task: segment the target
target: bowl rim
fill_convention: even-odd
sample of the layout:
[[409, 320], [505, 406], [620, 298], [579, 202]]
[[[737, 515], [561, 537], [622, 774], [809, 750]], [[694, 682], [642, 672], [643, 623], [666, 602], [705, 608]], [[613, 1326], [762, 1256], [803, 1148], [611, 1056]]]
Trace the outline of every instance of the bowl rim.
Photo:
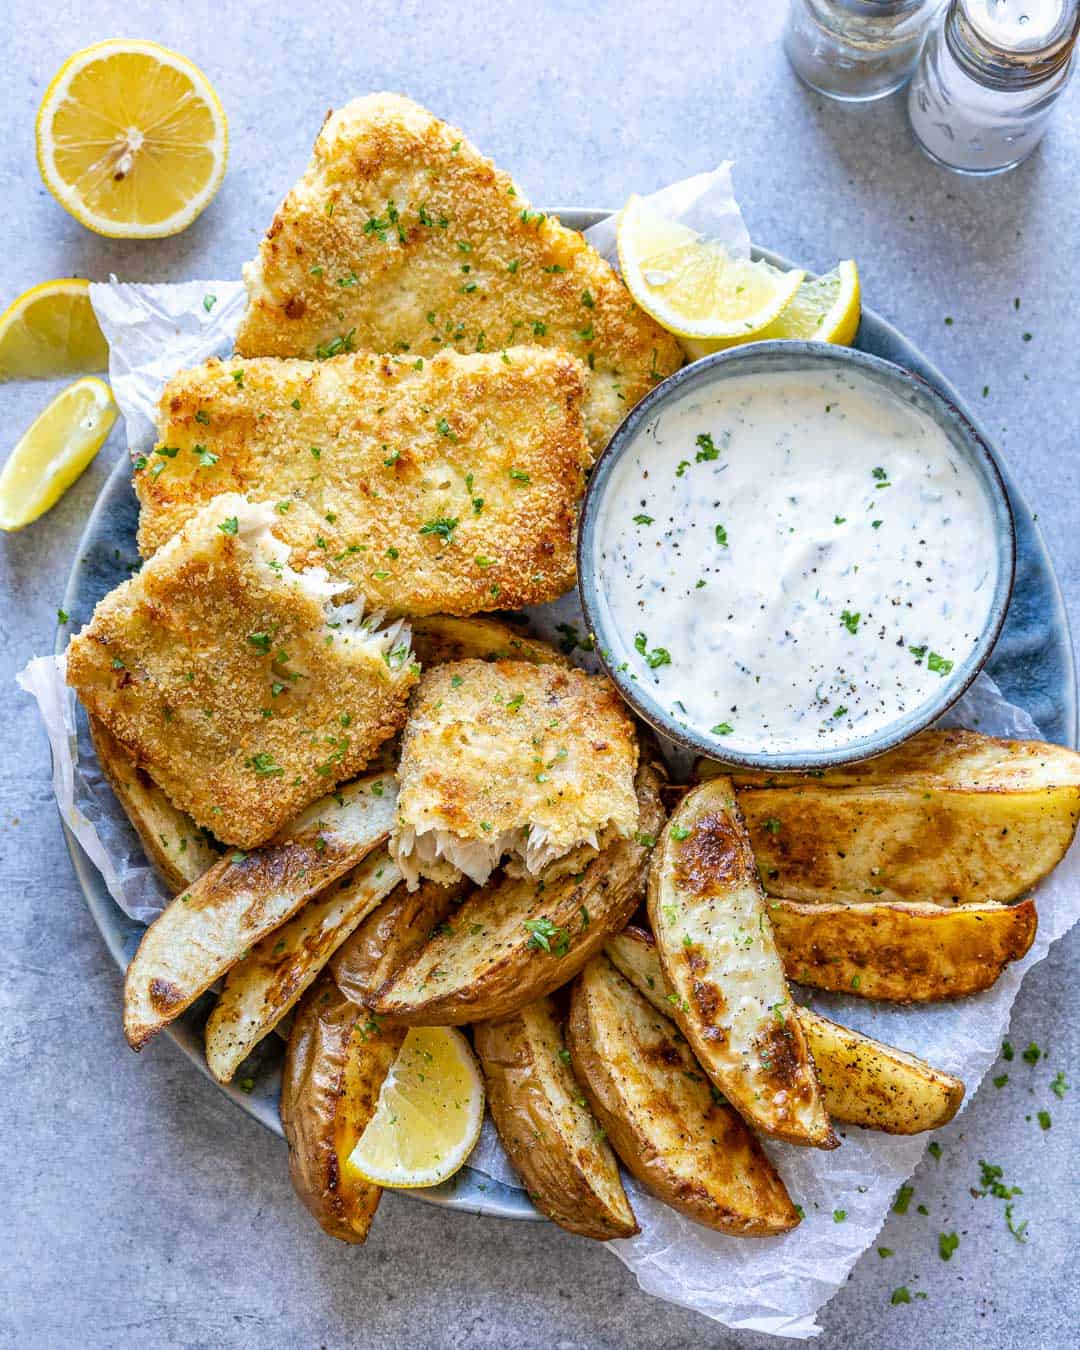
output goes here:
[[[662, 381], [631, 410], [594, 464], [580, 514], [577, 547], [577, 587], [582, 609], [602, 668], [635, 713], [658, 732], [683, 750], [738, 768], [768, 772], [815, 771], [868, 760], [897, 747], [935, 722], [962, 697], [985, 665], [1001, 632], [1014, 589], [1017, 549], [1015, 521], [1004, 480], [987, 440], [947, 393], [915, 371], [855, 348], [803, 340], [773, 340], [748, 343], [712, 354], [684, 366]], [[708, 384], [718, 369], [725, 372], [718, 380], [741, 373], [739, 367], [753, 361], [793, 372], [811, 367], [854, 367], [860, 374], [912, 402], [941, 426], [952, 444], [965, 453], [986, 485], [995, 525], [998, 572], [990, 615], [961, 675], [909, 716], [849, 745], [825, 749], [761, 752], [732, 750], [719, 756], [717, 742], [677, 722], [619, 670], [604, 639], [603, 607], [599, 602], [603, 590], [594, 565], [594, 543], [601, 500], [615, 464], [636, 438], [639, 429], [663, 407], [696, 386]]]

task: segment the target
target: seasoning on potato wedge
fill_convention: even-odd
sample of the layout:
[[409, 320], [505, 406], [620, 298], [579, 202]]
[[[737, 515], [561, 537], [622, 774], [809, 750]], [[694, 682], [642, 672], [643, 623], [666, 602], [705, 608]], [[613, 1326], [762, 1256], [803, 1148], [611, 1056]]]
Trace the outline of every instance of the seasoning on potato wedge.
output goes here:
[[659, 1014], [601, 954], [587, 964], [573, 987], [567, 1037], [575, 1074], [615, 1151], [631, 1173], [657, 1197], [691, 1219], [717, 1231], [747, 1237], [772, 1235], [793, 1229], [800, 1220], [783, 1183], [754, 1134], [707, 1079], [675, 1025]]
[[177, 896], [147, 929], [125, 976], [124, 1027], [129, 1044], [137, 1050], [179, 1015], [247, 953], [252, 946], [287, 920], [301, 906], [387, 840], [394, 818], [396, 797], [393, 777], [361, 778], [305, 809], [275, 841], [249, 853], [231, 851], [183, 893]]
[[542, 1213], [568, 1231], [601, 1240], [632, 1235], [640, 1231], [622, 1185], [615, 1156], [587, 1105], [571, 1069], [560, 1022], [551, 998], [543, 998], [501, 1021], [476, 1023], [472, 1034], [486, 1082], [490, 1109], [500, 1138], [533, 1203]]
[[[954, 905], [1009, 901], [1026, 893], [1060, 861], [1073, 839], [1080, 816], [1080, 755], [1066, 748], [1037, 741], [1006, 741], [963, 730], [926, 730], [891, 752], [866, 762], [808, 775], [737, 772], [732, 775], [764, 884], [770, 894], [805, 903], [914, 901]], [[697, 768], [702, 777], [725, 772], [721, 767], [702, 760]]]
[[263, 938], [227, 974], [224, 987], [204, 1030], [207, 1065], [218, 1082], [229, 1082], [242, 1061], [310, 986], [336, 949], [402, 880], [400, 872], [382, 849], [369, 856], [342, 879], [303, 906], [289, 921]]
[[670, 1012], [711, 1079], [746, 1120], [764, 1133], [793, 1143], [829, 1148], [838, 1144], [829, 1122], [801, 1025], [796, 1017], [773, 936], [750, 845], [729, 779], [716, 778], [688, 793], [671, 817], [651, 861], [648, 891], [648, 910], [664, 974], [674, 996]]
[[873, 999], [911, 1003], [955, 999], [991, 987], [1008, 963], [1024, 956], [1034, 940], [1038, 921], [1035, 903], [1030, 899], [1011, 905], [966, 905], [948, 908], [931, 904], [801, 904], [785, 900], [769, 900], [769, 912], [775, 940], [789, 978], [808, 986]]
[[[962, 1081], [917, 1057], [838, 1024], [805, 1007], [797, 1007], [796, 1012], [813, 1055], [827, 1111], [833, 1119], [893, 1134], [915, 1134], [941, 1127], [954, 1117], [965, 1095]], [[672, 997], [664, 978], [652, 936], [641, 928], [629, 927], [606, 942], [605, 953], [616, 968], [660, 1011], [668, 1013]]]
[[325, 1232], [351, 1244], [365, 1242], [383, 1189], [365, 1180], [347, 1161], [376, 1110], [382, 1084], [406, 1035], [405, 1029], [381, 1025], [340, 992], [330, 975], [324, 971], [297, 1007], [283, 1067], [280, 1115], [289, 1150], [289, 1167], [295, 1190]]
[[455, 1025], [505, 1017], [565, 984], [602, 945], [607, 934], [623, 928], [642, 897], [651, 846], [665, 818], [659, 797], [661, 770], [644, 754], [638, 768], [639, 833], [633, 838], [617, 840], [585, 863], [582, 871], [545, 878], [498, 876], [465, 899], [450, 928], [437, 931], [420, 951], [384, 984], [373, 1005], [380, 1015], [411, 1025]]

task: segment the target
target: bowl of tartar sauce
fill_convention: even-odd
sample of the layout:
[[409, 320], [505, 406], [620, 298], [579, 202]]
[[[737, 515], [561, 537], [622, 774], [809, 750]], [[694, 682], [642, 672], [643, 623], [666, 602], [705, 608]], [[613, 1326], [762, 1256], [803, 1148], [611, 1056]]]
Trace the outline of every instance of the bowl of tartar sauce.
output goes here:
[[925, 380], [882, 359], [844, 347], [787, 341], [760, 343], [706, 357], [665, 380], [628, 415], [595, 467], [582, 511], [578, 557], [582, 607], [604, 666], [626, 700], [643, 719], [684, 748], [735, 765], [763, 769], [813, 769], [869, 758], [898, 744], [939, 717], [968, 687], [992, 650], [1009, 604], [1015, 564], [1015, 532], [1008, 497], [989, 446], [957, 408]]

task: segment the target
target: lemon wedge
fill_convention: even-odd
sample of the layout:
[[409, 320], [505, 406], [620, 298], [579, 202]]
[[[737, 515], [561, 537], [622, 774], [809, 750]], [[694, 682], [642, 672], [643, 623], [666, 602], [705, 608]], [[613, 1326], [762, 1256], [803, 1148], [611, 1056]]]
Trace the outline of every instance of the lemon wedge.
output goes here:
[[844, 260], [828, 273], [816, 278], [804, 279], [793, 299], [774, 322], [754, 334], [734, 339], [708, 341], [683, 337], [682, 345], [690, 359], [695, 360], [714, 351], [751, 341], [794, 339], [817, 341], [839, 345], [851, 345], [855, 338], [861, 317], [861, 291], [857, 266], [853, 260]]
[[482, 1124], [485, 1096], [481, 1072], [466, 1038], [452, 1027], [411, 1028], [382, 1087], [376, 1110], [348, 1161], [366, 1180], [390, 1188], [412, 1188], [436, 1185], [459, 1171], [475, 1144]]
[[227, 156], [227, 123], [220, 101], [203, 72], [187, 59], [152, 42], [114, 39], [81, 50], [68, 59], [49, 85], [38, 112], [36, 126], [37, 157], [42, 178], [57, 201], [87, 228], [111, 238], [161, 237], [177, 233], [195, 220], [216, 194], [224, 174]]
[[733, 258], [720, 243], [708, 239], [681, 223], [662, 216], [637, 196], [632, 196], [621, 211], [617, 229], [617, 249], [622, 276], [636, 303], [665, 328], [679, 336], [700, 339], [743, 339], [771, 324], [790, 305], [805, 275], [802, 271], [782, 272], [766, 263]]
[[43, 378], [105, 370], [108, 364], [108, 346], [99, 326], [89, 298], [89, 282], [78, 279], [60, 279], [42, 283], [24, 292], [0, 315], [0, 380], [19, 378]]
[[86, 376], [64, 389], [36, 419], [18, 443], [0, 472], [0, 529], [11, 531], [22, 529], [50, 509], [92, 461], [108, 435], [119, 412], [110, 389], [102, 380]]

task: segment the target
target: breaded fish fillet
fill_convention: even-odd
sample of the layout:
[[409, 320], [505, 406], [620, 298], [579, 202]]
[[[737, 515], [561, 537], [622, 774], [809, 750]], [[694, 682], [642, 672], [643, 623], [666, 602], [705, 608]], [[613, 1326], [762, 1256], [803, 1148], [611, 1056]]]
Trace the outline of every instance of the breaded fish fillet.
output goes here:
[[427, 357], [447, 346], [463, 352], [499, 350], [525, 340], [565, 349], [586, 360], [592, 373], [585, 416], [590, 444], [598, 454], [622, 418], [655, 383], [682, 364], [678, 342], [637, 307], [611, 267], [576, 233], [535, 209], [508, 175], [495, 169], [461, 133], [405, 97], [383, 93], [357, 99], [329, 117], [316, 140], [312, 161], [279, 209], [254, 262], [244, 269], [251, 302], [236, 341], [241, 355], [315, 356], [357, 349]]
[[228, 490], [279, 503], [282, 513], [295, 501], [307, 502], [345, 543], [332, 557], [335, 568], [359, 588], [371, 606], [397, 614], [470, 613], [551, 601], [574, 585], [577, 506], [590, 456], [583, 428], [584, 367], [565, 353], [525, 346], [499, 354], [443, 354], [411, 361], [362, 353], [317, 363], [273, 359], [214, 361], [179, 373], [163, 391], [159, 409], [160, 443], [134, 476], [142, 508], [139, 547], [148, 556], [212, 496]]
[[131, 578], [99, 602], [91, 622], [68, 645], [67, 678], [83, 702], [176, 804], [224, 843], [250, 849], [264, 842], [308, 804], [359, 772], [404, 722], [409, 691], [417, 678], [406, 626], [400, 622], [380, 631], [363, 618], [354, 590], [313, 561], [324, 556], [314, 541], [325, 525], [299, 502], [284, 519], [268, 504], [252, 505], [236, 494], [216, 497]]
[[482, 885], [505, 854], [515, 855], [534, 874], [583, 844], [594, 850], [615, 837], [627, 837], [638, 827], [638, 805], [634, 785], [638, 748], [633, 724], [617, 692], [605, 678], [555, 664], [470, 659], [441, 665], [425, 673], [414, 695], [403, 739], [399, 773], [398, 824], [389, 847], [412, 886], [419, 874], [445, 879], [448, 864]]

